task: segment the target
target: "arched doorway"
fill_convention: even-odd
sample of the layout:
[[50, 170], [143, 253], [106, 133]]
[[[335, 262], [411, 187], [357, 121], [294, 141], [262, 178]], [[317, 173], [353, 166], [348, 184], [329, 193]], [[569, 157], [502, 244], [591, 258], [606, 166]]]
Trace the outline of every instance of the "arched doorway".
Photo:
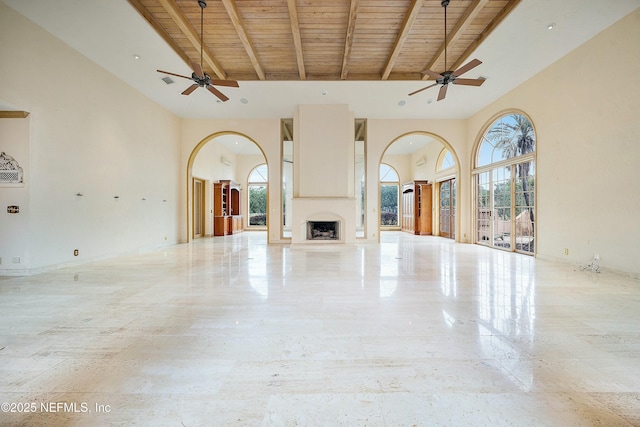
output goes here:
[[[407, 193], [404, 198], [414, 196], [416, 189], [429, 187], [425, 194], [429, 194], [431, 206], [438, 207], [442, 204], [449, 203], [442, 209], [434, 209], [429, 221], [431, 231], [427, 233], [459, 240], [455, 230], [459, 229], [459, 218], [457, 214], [459, 201], [456, 196], [457, 182], [459, 178], [459, 161], [455, 152], [450, 144], [442, 138], [435, 134], [423, 131], [416, 131], [404, 134], [390, 142], [380, 159], [379, 166], [383, 164], [389, 165], [398, 173], [400, 188]], [[399, 218], [410, 216], [410, 212], [404, 213], [403, 209], [416, 208], [414, 203], [404, 203], [401, 199], [399, 203], [400, 209]], [[379, 232], [386, 230], [379, 223]], [[447, 224], [440, 224], [445, 220]]]
[[[266, 157], [257, 142], [248, 136], [238, 132], [230, 131], [223, 131], [208, 136], [202, 140], [195, 146], [190, 155], [187, 166], [187, 204], [186, 208], [187, 234], [187, 242], [197, 238], [196, 231], [200, 231], [201, 236], [214, 236], [213, 212], [214, 208], [214, 182], [227, 181], [234, 183], [234, 187], [240, 191], [239, 199], [244, 200], [243, 192], [247, 191], [249, 171], [260, 164], [266, 164]], [[247, 203], [240, 203], [239, 213], [234, 211], [233, 215], [248, 218]], [[199, 185], [195, 182], [202, 182], [205, 191], [197, 192]], [[201, 220], [204, 225], [195, 228], [196, 221]], [[202, 200], [195, 201], [196, 197], [202, 197]], [[196, 208], [202, 209], [200, 213], [195, 211]]]

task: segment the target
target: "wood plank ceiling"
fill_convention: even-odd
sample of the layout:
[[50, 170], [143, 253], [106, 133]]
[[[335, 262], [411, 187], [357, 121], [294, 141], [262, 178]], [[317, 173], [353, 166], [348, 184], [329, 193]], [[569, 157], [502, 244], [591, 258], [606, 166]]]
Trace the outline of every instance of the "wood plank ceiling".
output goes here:
[[[447, 62], [445, 66], [444, 10], [440, 0], [206, 0], [207, 6], [204, 10], [203, 68], [212, 78], [242, 80], [427, 80], [420, 72], [426, 68], [440, 72], [455, 69], [467, 62], [473, 51], [521, 0], [451, 0], [447, 10]], [[127, 0], [187, 63], [200, 63], [200, 25], [201, 9], [197, 0]]]

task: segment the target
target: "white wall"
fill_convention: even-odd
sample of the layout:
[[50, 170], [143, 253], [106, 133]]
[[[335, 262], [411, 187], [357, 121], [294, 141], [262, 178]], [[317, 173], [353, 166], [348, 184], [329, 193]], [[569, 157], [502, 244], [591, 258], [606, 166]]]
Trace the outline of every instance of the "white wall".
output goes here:
[[[537, 253], [539, 257], [586, 265], [597, 252], [602, 267], [638, 276], [640, 272], [640, 168], [638, 164], [640, 160], [640, 8], [592, 39], [522, 85], [469, 119], [469, 142], [473, 143], [496, 114], [514, 108], [522, 110], [531, 117], [537, 136]], [[569, 255], [563, 255], [566, 247]]]
[[[0, 3], [0, 39], [11, 42], [0, 43], [0, 74], [5, 82], [12, 84], [0, 86], [0, 101], [30, 113], [30, 155], [28, 172], [29, 202], [25, 209], [30, 224], [12, 241], [2, 241], [2, 253], [20, 252], [27, 240], [29, 250], [19, 274], [176, 242], [178, 226], [179, 169], [176, 160], [179, 156], [180, 120], [121, 81], [4, 5]], [[74, 248], [79, 250], [79, 257], [73, 257]], [[2, 274], [15, 274], [5, 270]]]

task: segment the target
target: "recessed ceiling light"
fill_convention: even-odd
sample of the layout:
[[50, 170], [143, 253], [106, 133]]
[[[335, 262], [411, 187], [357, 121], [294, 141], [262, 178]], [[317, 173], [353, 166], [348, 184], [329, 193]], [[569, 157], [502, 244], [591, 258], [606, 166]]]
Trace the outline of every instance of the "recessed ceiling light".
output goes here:
[[548, 29], [546, 30], [552, 30], [555, 26], [557, 24], [553, 23], [549, 23], [551, 24], [548, 24], [546, 28]]
[[322, 93], [323, 96], [325, 96], [329, 93], [325, 90], [323, 90]]
[[242, 98], [241, 97], [240, 102], [244, 104], [248, 104], [249, 102], [246, 98]]
[[134, 54], [133, 57], [135, 60], [139, 60], [140, 58], [141, 57], [137, 54]]
[[405, 100], [402, 100], [398, 102], [398, 105], [402, 107], [403, 106], [407, 103], [406, 102]]
[[433, 98], [432, 100], [431, 98], [427, 100], [427, 104], [431, 104], [433, 102]]

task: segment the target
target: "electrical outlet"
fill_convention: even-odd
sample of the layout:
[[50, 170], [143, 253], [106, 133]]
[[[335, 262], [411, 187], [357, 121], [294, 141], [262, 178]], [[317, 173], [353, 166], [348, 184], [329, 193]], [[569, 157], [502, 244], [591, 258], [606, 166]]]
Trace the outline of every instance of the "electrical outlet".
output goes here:
[[564, 250], [564, 255], [569, 255], [569, 250], [570, 249], [566, 248]]
[[79, 256], [79, 251], [78, 249], [74, 249], [73, 254], [75, 256]]

